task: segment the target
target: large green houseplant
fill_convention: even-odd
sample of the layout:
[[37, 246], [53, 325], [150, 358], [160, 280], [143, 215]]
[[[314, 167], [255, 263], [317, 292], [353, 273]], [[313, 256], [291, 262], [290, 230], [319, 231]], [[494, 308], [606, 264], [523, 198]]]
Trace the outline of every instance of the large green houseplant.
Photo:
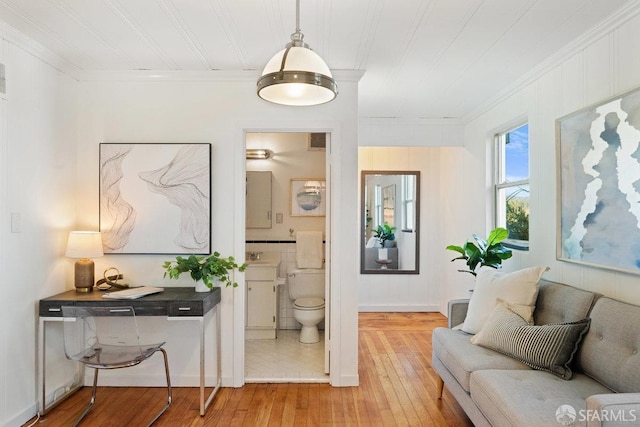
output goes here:
[[501, 268], [502, 261], [511, 258], [512, 254], [511, 250], [503, 246], [501, 242], [508, 237], [509, 233], [506, 229], [499, 227], [491, 231], [486, 241], [475, 234], [473, 236], [475, 243], [467, 240], [463, 246], [449, 245], [445, 249], [457, 252], [461, 255], [450, 261], [465, 260], [468, 270], [457, 270], [461, 272], [467, 272], [475, 276], [477, 274], [476, 269], [480, 266], [486, 266], [494, 268]]
[[189, 272], [192, 279], [196, 282], [202, 280], [207, 287], [212, 289], [214, 285], [214, 280], [216, 279], [228, 286], [238, 287], [238, 283], [231, 280], [231, 274], [235, 268], [241, 272], [245, 271], [247, 264], [238, 265], [233, 256], [226, 257], [221, 257], [219, 252], [215, 252], [208, 257], [202, 256], [191, 255], [185, 258], [181, 256], [177, 256], [175, 261], [165, 261], [163, 267], [165, 270], [164, 277], [168, 276], [172, 279], [177, 279], [181, 273]]

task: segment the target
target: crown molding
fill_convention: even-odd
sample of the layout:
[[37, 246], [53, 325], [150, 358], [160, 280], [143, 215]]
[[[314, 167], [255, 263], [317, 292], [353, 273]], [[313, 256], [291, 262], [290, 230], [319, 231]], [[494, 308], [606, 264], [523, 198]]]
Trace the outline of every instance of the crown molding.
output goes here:
[[465, 124], [469, 123], [518, 92], [538, 79], [543, 75], [562, 64], [566, 59], [582, 51], [595, 42], [608, 35], [618, 28], [636, 17], [640, 14], [640, 0], [635, 0], [626, 4], [587, 31], [550, 56], [529, 72], [517, 80], [511, 85], [486, 102], [481, 105], [470, 113], [461, 118], [461, 122]]
[[62, 73], [66, 74], [77, 81], [81, 70], [70, 62], [62, 58], [47, 48], [8, 24], [0, 20], [0, 35], [3, 39], [25, 51]]

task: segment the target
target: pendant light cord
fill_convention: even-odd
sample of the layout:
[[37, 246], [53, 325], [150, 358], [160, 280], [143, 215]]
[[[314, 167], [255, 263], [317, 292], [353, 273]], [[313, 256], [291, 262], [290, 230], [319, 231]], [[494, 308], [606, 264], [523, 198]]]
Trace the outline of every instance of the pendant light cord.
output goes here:
[[301, 32], [300, 25], [300, 0], [296, 0], [296, 33], [297, 33]]

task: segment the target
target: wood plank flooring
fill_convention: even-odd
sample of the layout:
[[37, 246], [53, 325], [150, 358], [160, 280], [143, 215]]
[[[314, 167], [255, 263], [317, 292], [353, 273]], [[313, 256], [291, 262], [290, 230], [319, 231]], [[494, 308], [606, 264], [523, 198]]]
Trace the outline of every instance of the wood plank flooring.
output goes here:
[[[241, 388], [222, 388], [209, 408], [205, 417], [199, 417], [198, 388], [173, 388], [173, 404], [153, 426], [419, 426], [473, 426], [470, 421], [446, 389], [442, 400], [436, 399], [436, 374], [431, 365], [431, 331], [436, 327], [446, 325], [446, 319], [438, 313], [359, 313], [359, 387], [332, 387], [327, 384], [248, 384]], [[167, 397], [163, 388], [124, 387], [99, 387], [94, 408], [81, 425], [95, 427], [143, 426], [160, 410]], [[88, 402], [91, 392], [90, 387], [84, 387], [37, 422], [37, 426], [70, 426]]]

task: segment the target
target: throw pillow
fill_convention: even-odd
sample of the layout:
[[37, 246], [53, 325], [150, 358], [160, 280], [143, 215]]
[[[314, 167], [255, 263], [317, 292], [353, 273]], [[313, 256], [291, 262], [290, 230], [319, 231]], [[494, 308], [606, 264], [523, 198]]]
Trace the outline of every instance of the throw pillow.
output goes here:
[[509, 273], [505, 273], [489, 267], [482, 267], [477, 274], [473, 295], [470, 300], [468, 310], [462, 330], [471, 334], [475, 334], [479, 332], [497, 304], [497, 297], [514, 304], [530, 306], [532, 311], [537, 297], [539, 280], [547, 268], [543, 267], [532, 267]]
[[501, 302], [496, 308], [481, 331], [470, 340], [475, 344], [489, 348], [516, 359], [524, 363], [534, 369], [547, 371], [563, 379], [568, 380], [572, 378], [572, 372], [570, 366], [582, 338], [589, 328], [590, 319], [585, 319], [575, 322], [534, 326], [528, 325], [525, 320]]

